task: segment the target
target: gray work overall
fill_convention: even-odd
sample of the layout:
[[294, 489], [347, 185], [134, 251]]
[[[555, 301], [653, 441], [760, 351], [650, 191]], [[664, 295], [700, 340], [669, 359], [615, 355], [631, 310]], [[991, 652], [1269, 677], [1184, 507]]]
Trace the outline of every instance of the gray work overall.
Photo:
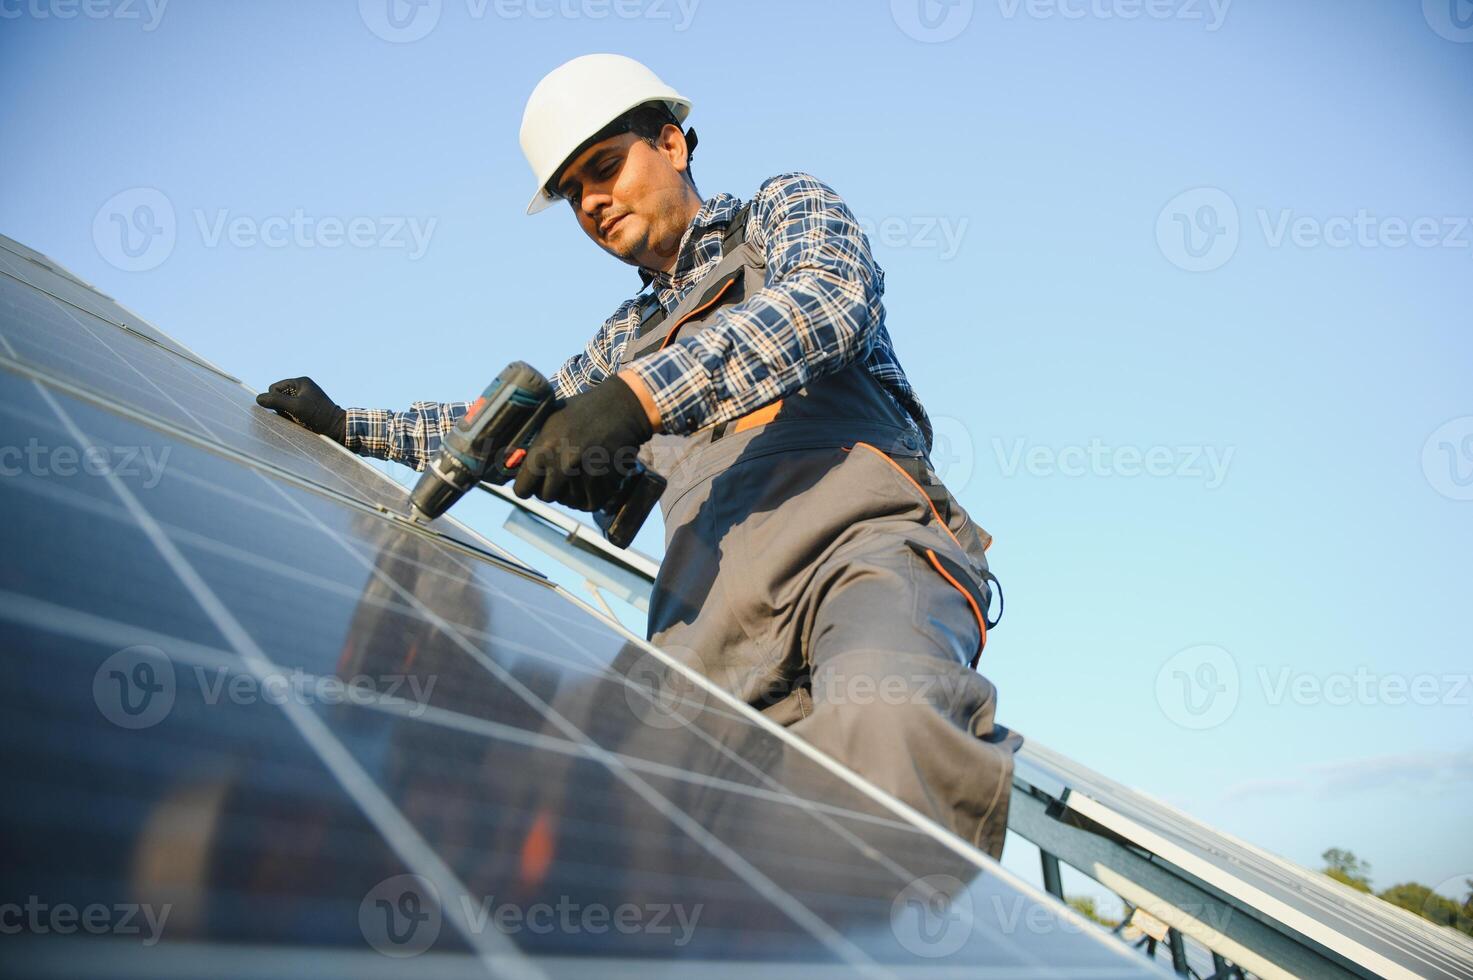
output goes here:
[[[670, 482], [661, 502], [667, 545], [649, 608], [649, 639], [882, 788], [996, 857], [1001, 854], [1017, 736], [994, 724], [996, 688], [973, 669], [985, 641], [993, 580], [983, 551], [989, 540], [942, 485], [929, 466], [919, 434], [892, 398], [857, 360], [746, 417], [683, 436], [657, 434], [640, 457]], [[621, 356], [620, 367], [704, 328], [714, 311], [765, 286], [765, 256], [745, 236], [745, 207], [724, 233], [723, 258], [675, 309], [666, 313], [652, 299], [641, 308], [641, 326]]]

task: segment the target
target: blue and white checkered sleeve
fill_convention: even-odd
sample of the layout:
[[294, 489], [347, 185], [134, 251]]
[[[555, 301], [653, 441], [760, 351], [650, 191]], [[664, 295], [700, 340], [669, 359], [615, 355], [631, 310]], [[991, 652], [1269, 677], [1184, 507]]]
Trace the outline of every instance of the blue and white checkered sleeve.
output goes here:
[[550, 379], [556, 395], [560, 398], [567, 398], [594, 387], [613, 373], [612, 368], [635, 326], [637, 303], [632, 299], [624, 302], [601, 326], [582, 353], [570, 357]]
[[422, 471], [438, 450], [442, 439], [466, 413], [469, 402], [438, 403], [431, 401], [417, 401], [407, 411], [399, 412], [377, 409], [351, 408], [346, 410], [345, 446], [355, 453], [402, 463]]
[[[346, 410], [345, 446], [355, 453], [403, 463], [422, 471], [440, 447], [442, 439], [465, 416], [469, 402], [442, 403], [418, 400], [403, 412], [379, 409], [351, 408]], [[609, 365], [616, 359], [634, 325], [636, 304], [630, 299], [605, 322], [583, 352], [568, 359], [550, 380], [556, 396], [564, 398], [593, 387], [611, 373]]]
[[765, 182], [754, 198], [749, 224], [753, 243], [766, 249], [768, 284], [739, 303], [719, 310], [706, 328], [630, 365], [650, 389], [665, 431], [682, 434], [736, 418], [797, 390], [809, 381], [841, 368], [867, 352], [883, 315], [883, 277], [855, 216], [834, 190], [807, 174], [785, 174]]

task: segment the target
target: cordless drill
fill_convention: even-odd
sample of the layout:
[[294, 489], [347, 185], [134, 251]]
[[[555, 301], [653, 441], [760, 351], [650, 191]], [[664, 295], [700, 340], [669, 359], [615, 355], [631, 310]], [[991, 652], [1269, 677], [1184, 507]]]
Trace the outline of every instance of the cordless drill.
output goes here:
[[[545, 421], [559, 405], [548, 380], [532, 366], [519, 361], [511, 363], [491, 382], [452, 431], [445, 436], [440, 450], [423, 473], [410, 498], [414, 518], [426, 521], [439, 517], [477, 483], [502, 485], [512, 480]], [[611, 544], [623, 548], [630, 544], [666, 487], [666, 480], [637, 461], [610, 501], [593, 517]]]

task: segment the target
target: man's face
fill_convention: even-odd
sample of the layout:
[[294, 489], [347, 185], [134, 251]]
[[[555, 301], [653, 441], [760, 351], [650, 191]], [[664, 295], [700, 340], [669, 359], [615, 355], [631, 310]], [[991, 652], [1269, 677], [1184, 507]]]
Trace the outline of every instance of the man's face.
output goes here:
[[558, 179], [557, 190], [570, 203], [583, 231], [600, 247], [627, 263], [665, 271], [673, 266], [681, 238], [700, 202], [685, 177], [686, 147], [682, 132], [674, 125], [666, 125], [654, 147], [631, 132], [611, 137], [585, 149], [568, 165]]

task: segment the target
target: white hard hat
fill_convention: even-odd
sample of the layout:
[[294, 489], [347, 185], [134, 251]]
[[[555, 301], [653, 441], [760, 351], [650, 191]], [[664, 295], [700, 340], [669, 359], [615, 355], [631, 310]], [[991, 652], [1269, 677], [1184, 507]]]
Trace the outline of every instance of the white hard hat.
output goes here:
[[528, 97], [520, 130], [520, 143], [538, 186], [526, 213], [531, 214], [550, 206], [557, 200], [546, 193], [545, 184], [582, 144], [627, 111], [648, 102], [665, 102], [679, 125], [684, 123], [692, 103], [667, 85], [646, 66], [631, 58], [614, 54], [590, 54], [570, 60], [547, 74]]

